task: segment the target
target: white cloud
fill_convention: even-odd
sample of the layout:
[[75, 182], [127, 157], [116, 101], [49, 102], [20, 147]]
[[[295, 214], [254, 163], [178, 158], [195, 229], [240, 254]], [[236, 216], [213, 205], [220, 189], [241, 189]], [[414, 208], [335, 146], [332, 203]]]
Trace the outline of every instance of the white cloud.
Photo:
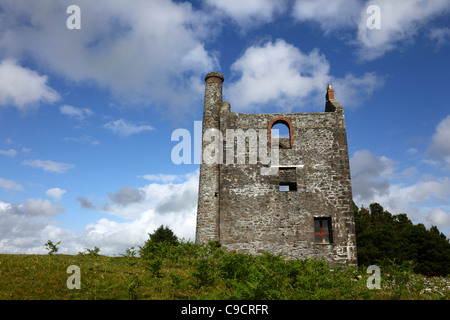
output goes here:
[[450, 226], [450, 212], [446, 212], [443, 208], [439, 207], [432, 210], [426, 215], [426, 219], [429, 223], [429, 224], [437, 226]]
[[8, 213], [10, 214], [31, 217], [37, 217], [41, 216], [50, 217], [56, 216], [59, 212], [60, 213], [66, 212], [64, 208], [60, 206], [56, 206], [52, 204], [49, 200], [43, 200], [39, 198], [37, 199], [27, 199], [24, 203], [18, 204], [12, 204], [8, 205], [4, 211], [4, 213]]
[[[141, 188], [124, 187], [113, 193], [108, 193], [108, 199], [114, 203], [107, 202], [101, 205], [96, 205], [92, 202], [92, 198], [79, 197], [79, 201], [83, 208], [91, 209], [129, 220], [125, 222], [117, 222], [112, 219], [104, 218], [89, 224], [85, 229], [79, 240], [85, 245], [90, 247], [97, 246], [101, 248], [101, 252], [107, 254], [116, 254], [122, 252], [128, 247], [142, 245], [148, 238], [148, 233], [151, 233], [161, 225], [165, 225], [172, 229], [178, 237], [193, 241], [195, 236], [196, 214], [198, 186], [198, 171], [191, 174], [177, 176], [174, 180], [181, 181], [177, 183], [152, 183]], [[154, 175], [161, 177], [166, 175]]]
[[399, 182], [395, 183], [391, 182], [396, 178], [406, 177], [409, 178], [419, 173], [416, 167], [405, 168], [400, 174], [396, 172], [397, 168], [396, 162], [384, 156], [375, 156], [368, 150], [361, 150], [354, 153], [350, 160], [352, 181], [353, 198], [356, 204], [368, 207], [369, 204], [376, 202], [381, 204], [385, 209], [394, 214], [403, 213], [407, 213], [409, 218], [415, 223], [423, 223], [428, 226], [435, 225], [441, 230], [450, 230], [450, 209], [448, 200], [450, 197], [450, 177], [446, 176], [440, 177], [436, 177], [423, 175], [420, 179], [412, 183]]
[[344, 79], [338, 78], [329, 74], [330, 66], [324, 55], [320, 53], [318, 49], [314, 49], [308, 54], [303, 53], [296, 47], [281, 39], [273, 43], [269, 41], [260, 46], [255, 45], [247, 49], [243, 55], [231, 66], [232, 71], [241, 77], [226, 87], [228, 97], [235, 110], [243, 112], [254, 111], [259, 111], [268, 105], [284, 112], [292, 112], [295, 108], [303, 109], [312, 105], [323, 109], [325, 102], [324, 98], [327, 84], [331, 82], [335, 86], [336, 98], [342, 105], [355, 106], [371, 96], [374, 90], [382, 86], [384, 80], [373, 73], [366, 73], [360, 78], [348, 73]]
[[137, 125], [127, 121], [123, 119], [118, 119], [120, 120], [112, 121], [104, 125], [104, 127], [116, 133], [121, 136], [129, 136], [133, 134], [137, 134], [142, 132], [155, 130], [152, 126], [148, 125]]
[[80, 196], [79, 195], [76, 199], [76, 201], [80, 203], [80, 207], [83, 209], [94, 209], [97, 207], [93, 204], [92, 199], [94, 197], [90, 196], [89, 198]]
[[362, 2], [359, 0], [336, 0], [332, 1], [324, 0], [296, 0], [292, 12], [293, 17], [299, 21], [306, 22], [313, 22], [318, 23], [325, 32], [326, 33], [337, 30], [338, 28], [353, 27], [356, 25], [356, 21], [362, 9]]
[[217, 68], [218, 64], [215, 55], [205, 49], [204, 43], [210, 36], [215, 22], [205, 13], [195, 10], [190, 3], [164, 0], [136, 0], [132, 2], [101, 0], [94, 2], [87, 0], [81, 0], [77, 2], [82, 11], [81, 30], [68, 30], [65, 25], [67, 3], [56, 0], [41, 2], [28, 1], [23, 3], [13, 0], [3, 0], [2, 4], [4, 9], [0, 14], [0, 48], [5, 55], [18, 56], [28, 54], [44, 67], [72, 81], [89, 81], [103, 88], [110, 89], [115, 96], [129, 104], [157, 107], [164, 101], [165, 111], [177, 111], [176, 115], [193, 112], [190, 108], [180, 106], [201, 101], [201, 94], [204, 86], [200, 75]]
[[248, 0], [244, 1], [238, 0], [206, 0], [205, 2], [209, 5], [216, 8], [217, 12], [214, 14], [223, 13], [230, 17], [242, 27], [246, 27], [253, 26], [260, 23], [266, 23], [272, 21], [277, 13], [283, 13], [287, 8], [285, 0], [281, 1], [261, 0]]
[[[450, 10], [450, 3], [446, 0], [372, 0], [368, 1], [362, 0], [337, 0], [333, 1], [321, 0], [296, 0], [292, 10], [292, 15], [297, 21], [317, 23], [327, 36], [331, 34], [346, 37], [349, 44], [355, 45], [357, 49], [357, 56], [362, 60], [371, 60], [381, 57], [387, 52], [414, 41], [415, 37], [421, 32], [428, 32], [428, 36], [440, 46], [448, 41], [449, 37], [448, 28], [437, 28], [431, 27], [430, 31], [426, 30], [425, 26], [436, 17], [444, 14]], [[367, 13], [367, 8], [373, 4], [380, 8], [381, 29], [368, 29], [367, 20], [372, 16], [372, 12]], [[356, 34], [350, 38], [350, 33], [342, 33], [347, 30]]]
[[75, 253], [78, 251], [72, 246], [76, 244], [74, 232], [53, 226], [53, 218], [58, 214], [66, 211], [63, 207], [53, 205], [49, 200], [35, 199], [28, 199], [23, 203], [13, 204], [0, 201], [0, 253], [33, 254], [42, 254], [46, 252], [44, 245], [48, 239], [56, 242], [61, 240], [64, 247], [60, 251], [61, 253], [68, 252]]
[[450, 28], [446, 27], [444, 28], [433, 28], [430, 30], [428, 35], [430, 39], [436, 42], [436, 44], [437, 48], [450, 42]]
[[81, 143], [88, 143], [92, 145], [98, 145], [101, 143], [96, 139], [88, 135], [83, 135], [83, 136], [79, 138], [75, 137], [66, 137], [62, 140], [67, 141], [71, 141]]
[[158, 174], [146, 174], [141, 177], [147, 180], [166, 183], [173, 182], [178, 179], [178, 176], [176, 175]]
[[[180, 176], [176, 179], [179, 183], [162, 184], [152, 183], [140, 188], [122, 188], [108, 195], [108, 199], [114, 201], [105, 205], [94, 205], [91, 198], [80, 197], [76, 200], [86, 200], [85, 208], [96, 210], [109, 216], [88, 224], [79, 236], [71, 231], [54, 225], [54, 219], [57, 214], [65, 212], [63, 207], [52, 204], [50, 200], [34, 199], [28, 199], [24, 203], [14, 204], [0, 201], [0, 253], [45, 253], [44, 245], [49, 239], [55, 242], [61, 241], [59, 253], [75, 254], [85, 248], [99, 247], [102, 254], [113, 255], [124, 253], [126, 248], [142, 246], [148, 238], [148, 234], [154, 232], [159, 226], [164, 225], [172, 229], [178, 237], [193, 241], [195, 237], [196, 216], [198, 183], [198, 171], [189, 174]], [[114, 216], [122, 218], [120, 222], [114, 221]], [[140, 199], [135, 197], [137, 189]]]
[[93, 113], [90, 109], [86, 108], [78, 108], [68, 105], [61, 105], [60, 110], [61, 114], [63, 114], [75, 119], [79, 120], [83, 120], [86, 117], [90, 117]]
[[389, 190], [390, 184], [387, 176], [393, 173], [395, 164], [393, 160], [386, 157], [376, 157], [368, 150], [359, 150], [354, 153], [350, 160], [353, 197], [356, 203], [363, 202], [372, 201], [376, 196], [386, 194]]
[[17, 151], [13, 149], [5, 150], [0, 149], [0, 155], [5, 155], [11, 157], [12, 157], [16, 156], [18, 152]]
[[47, 85], [48, 77], [39, 75], [38, 73], [29, 69], [21, 67], [13, 60], [7, 59], [0, 62], [0, 106], [6, 106], [11, 105], [24, 112], [37, 107], [40, 103], [52, 103], [56, 101], [60, 98], [58, 93], [53, 89]]
[[[195, 174], [181, 175], [169, 182], [155, 183], [151, 183], [141, 188], [135, 188], [124, 186], [116, 192], [108, 193], [108, 197], [104, 199], [102, 204], [94, 204], [92, 197], [88, 198], [80, 196], [77, 200], [83, 208], [96, 210], [123, 218], [128, 219], [137, 219], [145, 212], [151, 212], [158, 215], [173, 214], [178, 214], [186, 211], [190, 211], [197, 206], [198, 180], [198, 173]], [[176, 179], [177, 183], [173, 183]]]
[[400, 0], [394, 1], [386, 0], [366, 1], [365, 8], [371, 5], [376, 5], [380, 7], [381, 17], [381, 28], [372, 30], [367, 28], [367, 20], [370, 15], [366, 13], [366, 9], [361, 11], [358, 27], [357, 41], [359, 49], [358, 56], [364, 60], [370, 60], [375, 59], [396, 48], [400, 45], [414, 41], [414, 37], [423, 29], [426, 23], [450, 10], [450, 3], [446, 0]]
[[412, 155], [410, 156], [417, 154], [418, 150], [417, 148], [412, 148], [414, 147], [410, 148], [406, 150], [407, 154]]
[[87, 243], [93, 246], [99, 246], [103, 252], [111, 254], [124, 251], [126, 247], [142, 245], [148, 238], [148, 233], [151, 233], [161, 225], [165, 225], [172, 229], [178, 237], [187, 239], [194, 240], [195, 234], [197, 200], [198, 186], [198, 172], [183, 182], [176, 184], [159, 184], [153, 183], [139, 189], [145, 194], [145, 198], [140, 201], [129, 203], [126, 206], [114, 204], [109, 207], [107, 213], [131, 220], [132, 221], [119, 223], [106, 218], [90, 224], [86, 228], [81, 238], [83, 243]]
[[432, 159], [437, 159], [435, 160], [443, 161], [446, 165], [448, 170], [450, 167], [450, 142], [449, 144], [450, 138], [450, 115], [449, 115], [439, 123], [436, 127], [435, 132], [432, 137], [432, 144], [428, 149], [428, 153]]
[[61, 200], [63, 195], [66, 193], [66, 190], [58, 188], [51, 188], [46, 191], [46, 195], [51, 197], [56, 201], [57, 201]]
[[141, 202], [145, 198], [145, 194], [142, 190], [128, 186], [122, 186], [119, 190], [113, 193], [108, 193], [108, 197], [115, 203], [121, 205], [129, 205], [129, 204]]
[[10, 190], [17, 191], [24, 191], [24, 190], [23, 186], [16, 182], [12, 180], [8, 180], [6, 179], [0, 178], [0, 187], [4, 189], [6, 191]]
[[384, 83], [384, 78], [378, 75], [374, 72], [367, 72], [359, 78], [350, 73], [347, 73], [344, 78], [337, 78], [333, 77], [331, 81], [335, 92], [336, 100], [345, 107], [356, 107], [360, 106], [362, 102], [370, 98], [375, 91], [383, 87]]
[[45, 171], [49, 172], [64, 173], [69, 169], [75, 167], [73, 166], [75, 165], [66, 163], [51, 161], [53, 160], [45, 160], [36, 159], [32, 160], [26, 160], [22, 162], [22, 165], [25, 165], [37, 168], [41, 168]]

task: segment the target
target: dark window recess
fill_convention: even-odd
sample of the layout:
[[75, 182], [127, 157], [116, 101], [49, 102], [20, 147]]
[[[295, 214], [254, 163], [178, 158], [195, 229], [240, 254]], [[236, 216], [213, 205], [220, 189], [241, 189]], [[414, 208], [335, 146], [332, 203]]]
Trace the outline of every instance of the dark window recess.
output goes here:
[[279, 191], [297, 191], [297, 183], [295, 182], [280, 182], [279, 185]]
[[331, 218], [327, 217], [328, 218], [314, 218], [314, 231], [315, 243], [319, 243], [326, 244], [332, 243]]

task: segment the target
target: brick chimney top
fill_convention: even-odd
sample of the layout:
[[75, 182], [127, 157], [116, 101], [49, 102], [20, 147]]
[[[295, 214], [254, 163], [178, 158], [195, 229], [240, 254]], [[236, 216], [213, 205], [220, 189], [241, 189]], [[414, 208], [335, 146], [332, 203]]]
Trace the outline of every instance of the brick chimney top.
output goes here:
[[334, 97], [334, 91], [331, 86], [331, 84], [328, 84], [326, 96], [326, 100], [329, 101], [327, 100], [332, 100], [336, 99]]

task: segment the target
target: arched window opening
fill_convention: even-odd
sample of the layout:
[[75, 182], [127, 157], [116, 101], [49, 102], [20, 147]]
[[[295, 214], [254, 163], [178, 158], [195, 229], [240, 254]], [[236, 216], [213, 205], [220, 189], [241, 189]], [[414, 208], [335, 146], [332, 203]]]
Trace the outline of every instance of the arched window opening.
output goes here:
[[278, 138], [278, 144], [280, 149], [287, 149], [292, 147], [293, 140], [292, 129], [292, 124], [287, 118], [281, 117], [271, 121], [269, 125], [269, 137], [271, 142], [271, 146], [273, 146], [273, 139]]
[[281, 122], [274, 124], [272, 127], [273, 134], [271, 135], [274, 137], [276, 133], [275, 134], [274, 130], [278, 130], [278, 138], [289, 138], [290, 136], [289, 128], [287, 124]]

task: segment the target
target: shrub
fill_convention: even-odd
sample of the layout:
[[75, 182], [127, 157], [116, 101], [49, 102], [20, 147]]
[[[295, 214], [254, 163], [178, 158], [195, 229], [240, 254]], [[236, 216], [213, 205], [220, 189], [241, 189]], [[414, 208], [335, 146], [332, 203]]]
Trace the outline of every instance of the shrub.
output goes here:
[[55, 244], [50, 240], [48, 240], [48, 241], [45, 245], [46, 249], [50, 252], [47, 253], [50, 255], [52, 255], [58, 251], [60, 249], [57, 246], [62, 242], [60, 241]]
[[168, 248], [179, 245], [178, 238], [174, 235], [173, 231], [168, 228], [161, 225], [155, 232], [149, 235], [149, 239], [145, 242], [143, 247], [140, 247], [139, 253], [142, 258], [147, 259], [152, 258], [156, 255], [162, 256], [168, 253]]

